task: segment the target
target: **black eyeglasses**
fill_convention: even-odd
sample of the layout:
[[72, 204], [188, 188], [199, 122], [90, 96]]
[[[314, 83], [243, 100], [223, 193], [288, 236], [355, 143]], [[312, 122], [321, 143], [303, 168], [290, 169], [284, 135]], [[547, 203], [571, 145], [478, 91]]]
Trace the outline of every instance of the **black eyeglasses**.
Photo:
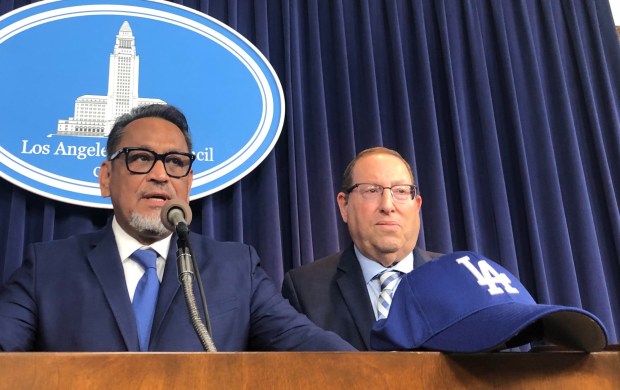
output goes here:
[[389, 187], [385, 187], [377, 184], [367, 183], [359, 183], [350, 187], [347, 191], [347, 195], [357, 188], [363, 199], [370, 200], [377, 200], [381, 198], [385, 189], [389, 190], [395, 202], [405, 202], [414, 199], [417, 194], [417, 187], [414, 185], [396, 185]]
[[146, 174], [150, 172], [157, 161], [162, 161], [168, 176], [175, 178], [182, 178], [189, 174], [192, 164], [196, 156], [190, 153], [174, 152], [168, 152], [163, 154], [159, 154], [149, 149], [137, 147], [124, 147], [113, 154], [109, 156], [109, 161], [112, 161], [122, 154], [125, 154], [125, 159], [127, 170], [134, 174]]

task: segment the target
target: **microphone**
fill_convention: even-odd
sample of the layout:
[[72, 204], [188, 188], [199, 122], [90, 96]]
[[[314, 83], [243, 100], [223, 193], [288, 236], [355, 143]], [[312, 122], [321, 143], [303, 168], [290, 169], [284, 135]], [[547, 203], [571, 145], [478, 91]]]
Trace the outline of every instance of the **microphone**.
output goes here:
[[[165, 202], [162, 208], [160, 217], [163, 224], [168, 230], [177, 233], [177, 268], [179, 280], [182, 286], [191, 322], [206, 352], [213, 352], [217, 351], [211, 336], [211, 327], [204, 294], [204, 290], [196, 261], [193, 257], [190, 242], [188, 237], [189, 233], [188, 225], [191, 221], [192, 217], [192, 213], [191, 209], [187, 203], [178, 199], [172, 199]], [[203, 308], [207, 325], [202, 322], [194, 294], [192, 285], [194, 280], [196, 280], [203, 304]], [[197, 278], [194, 277], [196, 272]]]
[[192, 211], [188, 204], [181, 200], [177, 199], [172, 199], [167, 201], [162, 208], [161, 213], [161, 220], [164, 226], [169, 230], [175, 232], [180, 227], [182, 227], [184, 231], [187, 231], [187, 225], [192, 221]]

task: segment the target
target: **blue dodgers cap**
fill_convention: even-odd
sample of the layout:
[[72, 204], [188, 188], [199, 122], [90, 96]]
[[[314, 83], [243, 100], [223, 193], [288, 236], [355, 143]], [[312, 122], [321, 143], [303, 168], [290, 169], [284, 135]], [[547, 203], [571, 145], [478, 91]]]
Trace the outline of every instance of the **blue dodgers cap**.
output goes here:
[[537, 304], [519, 280], [498, 264], [478, 254], [471, 252], [456, 252], [438, 258], [423, 265], [403, 277], [394, 295], [387, 319], [379, 320], [373, 325], [370, 341], [371, 348], [375, 350], [411, 350], [415, 349], [470, 353], [490, 351], [522, 345], [539, 340], [545, 340], [554, 344], [589, 352], [601, 351], [607, 344], [607, 334], [604, 326], [596, 316], [579, 308], [555, 305]]

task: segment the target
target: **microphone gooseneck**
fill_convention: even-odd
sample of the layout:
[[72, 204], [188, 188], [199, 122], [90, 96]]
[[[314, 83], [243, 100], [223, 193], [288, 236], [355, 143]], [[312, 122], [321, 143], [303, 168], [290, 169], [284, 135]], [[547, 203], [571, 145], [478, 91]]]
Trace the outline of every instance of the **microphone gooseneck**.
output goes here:
[[[191, 221], [192, 217], [192, 211], [188, 204], [178, 199], [174, 199], [166, 202], [162, 208], [161, 213], [161, 220], [164, 226], [169, 230], [177, 233], [177, 268], [179, 281], [182, 287], [190, 318], [195, 331], [206, 352], [216, 352], [217, 350], [211, 336], [212, 332], [203, 286], [195, 257], [193, 255], [189, 238], [189, 230], [188, 225]], [[193, 291], [193, 283], [195, 280], [199, 290], [205, 317], [206, 325], [201, 318]]]

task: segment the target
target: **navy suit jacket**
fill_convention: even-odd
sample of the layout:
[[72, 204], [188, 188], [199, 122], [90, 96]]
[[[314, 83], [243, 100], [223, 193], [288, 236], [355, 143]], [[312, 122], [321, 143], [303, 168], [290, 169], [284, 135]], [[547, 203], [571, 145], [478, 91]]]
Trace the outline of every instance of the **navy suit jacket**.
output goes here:
[[[291, 270], [285, 275], [282, 290], [283, 294], [298, 311], [305, 314], [316, 324], [324, 329], [335, 332], [359, 350], [370, 350], [370, 335], [372, 326], [376, 320], [370, 300], [361, 267], [352, 245], [344, 251], [318, 260], [310, 264]], [[430, 252], [415, 248], [413, 252], [415, 268], [434, 258], [442, 255], [438, 253]]]
[[[113, 231], [109, 225], [98, 232], [75, 236], [62, 240], [34, 244], [30, 246], [23, 264], [0, 291], [0, 351], [139, 351], [135, 320]], [[218, 351], [271, 350], [352, 350], [353, 348], [333, 333], [323, 331], [289, 305], [259, 265], [259, 259], [253, 247], [238, 243], [217, 241], [191, 233], [190, 242], [202, 276], [213, 333], [212, 338]], [[177, 277], [176, 240], [173, 236], [161, 285], [151, 334], [150, 351], [203, 351], [202, 345], [192, 326], [181, 287]]]

